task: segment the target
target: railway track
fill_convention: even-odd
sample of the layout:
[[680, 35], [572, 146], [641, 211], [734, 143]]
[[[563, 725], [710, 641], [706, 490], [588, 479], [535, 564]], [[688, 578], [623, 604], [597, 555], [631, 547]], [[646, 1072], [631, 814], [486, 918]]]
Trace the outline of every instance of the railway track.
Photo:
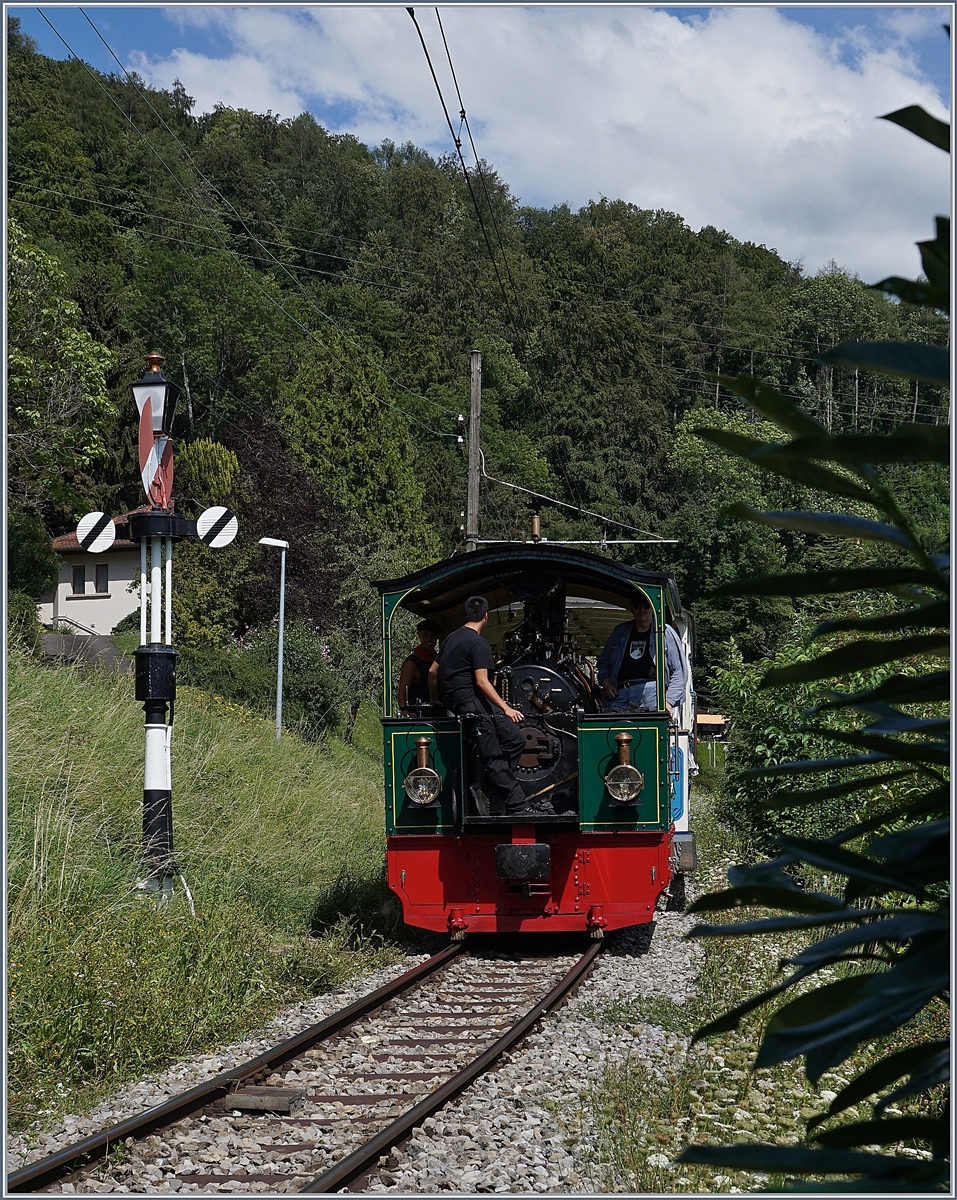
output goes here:
[[160, 1105], [13, 1172], [7, 1178], [7, 1194], [33, 1193], [69, 1182], [76, 1192], [172, 1190], [179, 1194], [255, 1192], [320, 1193], [359, 1189], [389, 1149], [402, 1143], [415, 1128], [491, 1068], [586, 977], [603, 943], [595, 940], [583, 955], [503, 953], [453, 944], [390, 983], [263, 1054]]

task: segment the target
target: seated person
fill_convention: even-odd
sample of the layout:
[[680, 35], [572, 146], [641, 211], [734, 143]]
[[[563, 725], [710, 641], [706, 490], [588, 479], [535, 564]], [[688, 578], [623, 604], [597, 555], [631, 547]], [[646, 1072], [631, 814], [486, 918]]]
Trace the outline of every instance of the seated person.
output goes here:
[[[655, 634], [653, 609], [646, 596], [640, 596], [630, 603], [634, 621], [621, 623], [612, 632], [599, 659], [598, 676], [605, 712], [659, 711], [656, 664], [657, 642]], [[670, 717], [674, 717], [674, 708], [683, 698], [687, 677], [684, 655], [678, 635], [670, 625], [664, 628], [666, 661], [665, 666], [666, 696], [665, 706]]]
[[444, 639], [438, 658], [430, 669], [430, 686], [433, 695], [458, 716], [471, 715], [471, 735], [482, 759], [484, 780], [494, 786], [504, 803], [505, 815], [553, 813], [554, 809], [547, 799], [528, 801], [515, 775], [515, 767], [525, 748], [525, 737], [520, 727], [524, 720], [523, 713], [504, 702], [492, 684], [488, 674], [495, 668], [491, 647], [480, 634], [488, 621], [488, 603], [483, 596], [471, 596], [464, 604], [465, 624]]
[[408, 710], [410, 706], [430, 704], [431, 700], [428, 680], [429, 670], [436, 657], [435, 649], [441, 630], [436, 622], [427, 619], [420, 622], [416, 627], [419, 643], [402, 664], [398, 687], [399, 706], [402, 711]]

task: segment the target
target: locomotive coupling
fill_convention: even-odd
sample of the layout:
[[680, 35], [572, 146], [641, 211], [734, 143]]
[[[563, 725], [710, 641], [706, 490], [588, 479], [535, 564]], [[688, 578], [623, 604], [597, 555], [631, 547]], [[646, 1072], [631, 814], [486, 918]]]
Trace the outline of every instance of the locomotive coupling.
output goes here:
[[592, 939], [599, 939], [604, 937], [604, 927], [607, 923], [604, 917], [602, 905], [592, 905], [589, 909], [586, 920], [586, 926], [590, 933]]
[[464, 916], [463, 908], [453, 907], [450, 911], [448, 921], [448, 925], [452, 941], [459, 941], [464, 940], [467, 934], [468, 924]]

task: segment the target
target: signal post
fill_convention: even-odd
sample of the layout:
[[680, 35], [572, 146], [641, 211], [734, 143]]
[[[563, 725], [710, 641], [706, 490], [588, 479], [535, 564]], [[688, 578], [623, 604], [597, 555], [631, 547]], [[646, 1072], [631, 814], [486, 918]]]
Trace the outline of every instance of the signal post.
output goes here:
[[[175, 705], [177, 652], [172, 644], [172, 565], [174, 544], [187, 537], [198, 537], [212, 547], [222, 547], [233, 540], [239, 527], [235, 515], [223, 506], [210, 507], [196, 521], [181, 516], [172, 509], [173, 457], [171, 434], [180, 389], [161, 374], [162, 355], [155, 351], [147, 356], [148, 369], [141, 380], [130, 386], [139, 417], [138, 441], [141, 481], [152, 508], [129, 515], [129, 538], [140, 545], [140, 643], [135, 652], [135, 699], [143, 704], [145, 723], [143, 807], [143, 863], [147, 874], [139, 888], [165, 900], [173, 890], [174, 878], [183, 874], [174, 859], [172, 819], [171, 742]], [[93, 554], [106, 549], [115, 540], [115, 523], [101, 512], [87, 514], [79, 523], [77, 533], [81, 546]]]

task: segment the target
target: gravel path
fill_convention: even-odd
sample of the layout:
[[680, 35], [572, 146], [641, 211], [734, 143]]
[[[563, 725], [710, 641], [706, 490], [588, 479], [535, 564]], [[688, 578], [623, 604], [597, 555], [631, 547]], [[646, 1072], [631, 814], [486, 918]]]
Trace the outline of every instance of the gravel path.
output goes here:
[[[658, 912], [654, 924], [614, 933], [587, 981], [558, 1012], [548, 1015], [528, 1038], [492, 1072], [414, 1133], [406, 1145], [394, 1151], [364, 1187], [371, 1192], [426, 1193], [598, 1191], [590, 1169], [588, 1089], [600, 1080], [607, 1066], [632, 1057], [656, 1075], [665, 1072], [669, 1057], [687, 1042], [652, 1025], [602, 1027], [595, 1017], [604, 1005], [639, 994], [660, 995], [682, 1004], [693, 991], [700, 949], [681, 939], [694, 920], [678, 913]], [[288, 1008], [254, 1038], [184, 1062], [130, 1086], [84, 1117], [68, 1117], [60, 1131], [12, 1136], [8, 1148], [8, 1170], [45, 1156], [69, 1143], [152, 1106], [262, 1052], [279, 1038], [291, 1036], [428, 957], [423, 953], [356, 980], [352, 986]], [[174, 1178], [181, 1156], [177, 1147], [176, 1165], [163, 1160], [168, 1150], [160, 1135], [152, 1137], [140, 1153], [137, 1147], [129, 1170], [114, 1170], [76, 1191], [129, 1193], [134, 1167], [137, 1192], [157, 1193], [210, 1191]], [[251, 1139], [244, 1145], [229, 1122], [211, 1119], [188, 1135], [203, 1146], [202, 1160], [209, 1160], [209, 1147], [221, 1141], [223, 1160], [246, 1170], [269, 1170]], [[263, 1182], [214, 1189], [267, 1192], [299, 1190]], [[52, 1191], [74, 1192], [69, 1183]], [[369, 1132], [356, 1127], [354, 1141]]]

